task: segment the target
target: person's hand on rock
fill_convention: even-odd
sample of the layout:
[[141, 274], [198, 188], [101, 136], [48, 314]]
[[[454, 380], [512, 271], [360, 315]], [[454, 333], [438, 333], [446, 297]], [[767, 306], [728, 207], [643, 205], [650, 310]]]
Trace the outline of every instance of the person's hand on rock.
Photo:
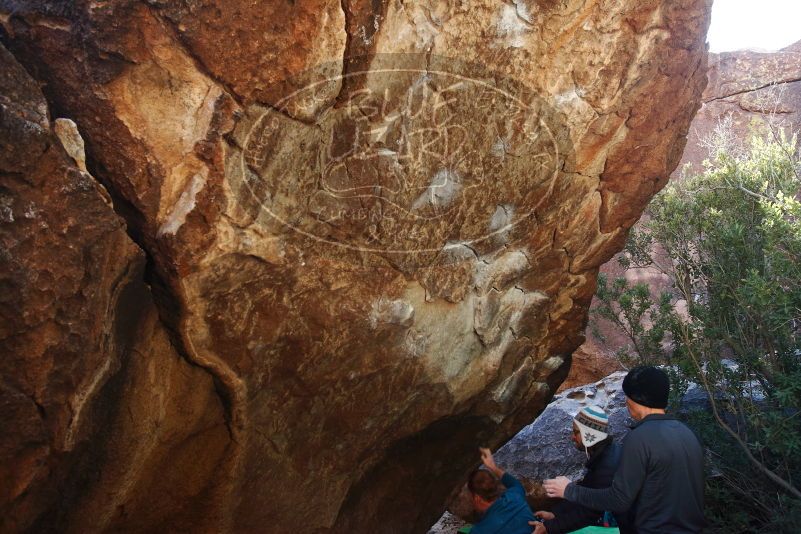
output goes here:
[[480, 453], [482, 462], [489, 470], [499, 478], [503, 476], [504, 471], [497, 466], [495, 462], [492, 454], [489, 448], [479, 448]]
[[548, 479], [543, 482], [543, 487], [545, 488], [547, 496], [553, 498], [564, 498], [564, 492], [566, 487], [571, 483], [570, 479], [563, 476], [560, 476], [554, 479]]
[[497, 467], [491, 452], [489, 448], [479, 448], [480, 453], [482, 462], [487, 468], [491, 470]]

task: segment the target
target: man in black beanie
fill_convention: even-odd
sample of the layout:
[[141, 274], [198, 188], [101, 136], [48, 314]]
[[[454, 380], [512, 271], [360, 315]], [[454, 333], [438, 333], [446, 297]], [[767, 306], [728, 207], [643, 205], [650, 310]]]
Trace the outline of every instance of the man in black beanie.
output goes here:
[[637, 423], [624, 440], [621, 460], [611, 487], [603, 489], [592, 489], [573, 484], [565, 476], [547, 480], [542, 484], [549, 496], [563, 498], [595, 510], [608, 510], [617, 513], [633, 510], [635, 528], [638, 534], [693, 534], [701, 531], [705, 523], [703, 514], [704, 464], [702, 447], [694, 433], [682, 423], [665, 414], [669, 393], [669, 378], [665, 372], [653, 366], [641, 366], [631, 369], [622, 383], [629, 412]]

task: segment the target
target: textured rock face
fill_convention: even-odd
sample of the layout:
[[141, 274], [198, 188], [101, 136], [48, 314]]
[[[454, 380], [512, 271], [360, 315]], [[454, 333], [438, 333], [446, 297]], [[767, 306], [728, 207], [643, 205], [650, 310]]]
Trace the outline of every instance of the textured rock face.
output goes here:
[[[58, 480], [66, 475], [58, 465], [48, 465], [55, 454], [70, 454], [87, 436], [99, 415], [93, 412], [90, 400], [119, 361], [129, 341], [120, 335], [121, 307], [126, 306], [133, 273], [143, 260], [125, 233], [123, 225], [110, 208], [107, 196], [90, 176], [78, 170], [62, 148], [52, 130], [45, 101], [39, 89], [5, 49], [0, 50], [2, 101], [0, 219], [0, 285], [2, 292], [0, 347], [3, 357], [0, 361], [0, 404], [4, 428], [1, 448], [0, 493], [3, 502], [2, 525], [13, 531], [30, 518], [28, 509], [37, 507], [40, 492], [55, 492]], [[100, 316], [95, 310], [108, 310]]]
[[500, 465], [508, 466], [508, 470], [517, 476], [539, 481], [562, 474], [573, 479], [582, 477], [586, 457], [583, 452], [576, 449], [571, 439], [572, 419], [581, 408], [590, 405], [599, 406], [607, 412], [610, 421], [609, 432], [617, 441], [621, 441], [628, 431], [631, 421], [625, 402], [625, 396], [622, 391], [622, 382], [626, 372], [616, 372], [597, 382], [566, 390], [559, 394], [536, 421], [522, 430], [495, 454]]
[[[537, 415], [564, 377], [584, 323], [599, 266], [620, 248], [625, 232], [676, 165], [705, 81], [707, 0], [429, 3], [304, 1], [271, 6], [235, 1], [63, 3], [0, 1], [3, 41], [43, 87], [53, 109], [75, 121], [85, 143], [87, 168], [105, 185], [137, 244], [146, 251], [159, 321], [150, 303], [138, 311], [136, 343], [99, 380], [115, 395], [113, 425], [85, 442], [102, 444], [102, 453], [86, 452], [101, 472], [73, 487], [74, 501], [31, 505], [29, 516], [73, 530], [161, 530], [313, 532], [406, 532], [427, 529], [474, 459], [477, 442], [496, 446]], [[81, 309], [101, 328], [113, 323], [115, 307], [87, 302]], [[80, 278], [113, 295], [114, 268], [90, 261], [101, 274]], [[110, 257], [123, 271], [135, 261], [119, 251]], [[81, 146], [64, 126], [66, 154]], [[73, 201], [52, 198], [59, 210], [81, 210]], [[91, 347], [90, 334], [68, 338]], [[72, 394], [82, 390], [76, 381], [64, 387]]]
[[703, 103], [692, 123], [688, 137], [688, 145], [676, 174], [680, 173], [688, 163], [692, 166], [683, 172], [698, 172], [702, 170], [701, 162], [709, 156], [704, 139], [722, 126], [730, 130], [730, 139], [735, 143], [746, 144], [753, 133], [764, 133], [769, 127], [774, 130], [785, 129], [786, 133], [797, 132], [801, 125], [801, 42], [776, 52], [768, 53], [745, 51], [710, 54], [708, 72], [709, 82], [703, 94]]
[[570, 372], [559, 388], [558, 393], [563, 391], [594, 382], [615, 370], [622, 370], [623, 366], [616, 356], [608, 350], [609, 338], [603, 344], [590, 334], [581, 346], [573, 352]]
[[178, 505], [164, 510], [159, 493], [178, 491], [171, 504], [192, 496], [197, 499], [208, 484], [228, 442], [222, 407], [208, 374], [188, 364], [173, 351], [142, 278], [144, 254], [126, 235], [123, 222], [113, 211], [108, 194], [83, 167], [82, 140], [71, 120], [49, 120], [47, 105], [38, 86], [4, 48], [0, 47], [0, 283], [0, 419], [4, 428], [0, 442], [0, 528], [2, 532], [72, 530], [60, 505], [72, 506], [93, 525], [102, 526], [112, 522], [122, 531], [137, 524], [117, 506], [150, 509], [144, 528], [155, 528], [159, 521], [185, 514]]

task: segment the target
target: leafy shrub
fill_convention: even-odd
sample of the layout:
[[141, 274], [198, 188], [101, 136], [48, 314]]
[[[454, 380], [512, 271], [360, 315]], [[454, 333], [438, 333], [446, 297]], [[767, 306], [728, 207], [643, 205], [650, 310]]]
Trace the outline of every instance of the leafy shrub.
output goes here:
[[595, 319], [611, 322], [630, 342], [620, 355], [624, 364], [664, 364], [673, 377], [674, 405], [691, 382], [705, 388], [710, 398], [711, 411], [691, 414], [687, 422], [699, 433], [708, 449], [707, 511], [711, 524], [710, 532], [801, 532], [801, 322], [801, 205], [797, 199], [801, 183], [795, 141], [778, 136], [771, 139], [755, 138], [749, 150], [739, 153], [717, 149], [701, 174], [672, 182], [653, 199], [640, 226], [631, 232], [621, 263], [625, 266], [655, 269], [668, 277], [670, 289], [655, 297], [648, 286], [599, 277]]

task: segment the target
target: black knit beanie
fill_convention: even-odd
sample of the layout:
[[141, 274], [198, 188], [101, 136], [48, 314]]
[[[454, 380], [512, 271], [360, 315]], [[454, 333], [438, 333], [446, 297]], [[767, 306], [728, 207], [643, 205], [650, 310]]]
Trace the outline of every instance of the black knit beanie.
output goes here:
[[641, 405], [652, 408], [663, 409], [667, 407], [670, 387], [668, 375], [663, 371], [653, 366], [638, 366], [631, 369], [624, 379], [622, 386], [624, 392], [627, 397], [633, 401]]

